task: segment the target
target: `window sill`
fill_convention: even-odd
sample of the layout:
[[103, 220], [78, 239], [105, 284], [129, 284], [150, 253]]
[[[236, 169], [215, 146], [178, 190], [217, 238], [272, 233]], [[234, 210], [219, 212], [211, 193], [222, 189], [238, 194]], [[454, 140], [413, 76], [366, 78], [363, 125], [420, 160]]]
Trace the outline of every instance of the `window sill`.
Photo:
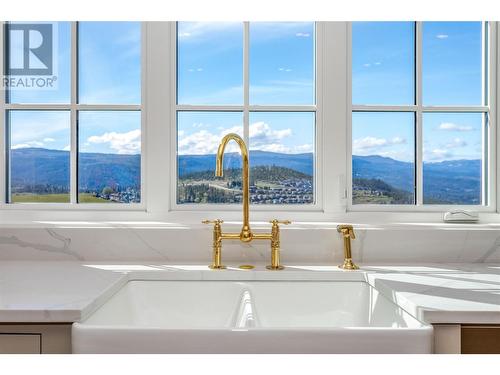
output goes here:
[[[225, 220], [225, 226], [237, 228], [241, 225], [241, 212], [229, 211], [223, 212], [219, 211], [187, 212], [173, 211], [169, 212], [123, 211], [88, 211], [19, 210], [15, 211], [0, 211], [0, 228], [111, 228], [115, 227], [126, 228], [152, 228], [157, 229], [182, 228], [187, 229], [206, 228], [200, 220], [220, 218]], [[393, 229], [398, 230], [500, 230], [500, 213], [480, 213], [480, 221], [476, 223], [443, 223], [442, 218], [442, 213], [432, 212], [352, 212], [344, 213], [273, 211], [251, 212], [251, 221], [255, 229], [269, 227], [268, 221], [274, 218], [291, 219], [294, 224], [283, 229], [303, 229], [307, 230], [316, 229], [334, 229], [338, 223], [349, 223], [355, 225], [358, 229], [377, 230]]]

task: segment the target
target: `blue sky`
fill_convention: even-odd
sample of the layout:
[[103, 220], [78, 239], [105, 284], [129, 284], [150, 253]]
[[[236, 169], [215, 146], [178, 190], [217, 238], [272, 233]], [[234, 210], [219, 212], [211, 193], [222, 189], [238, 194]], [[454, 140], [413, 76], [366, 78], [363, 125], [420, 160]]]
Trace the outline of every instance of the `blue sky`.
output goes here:
[[[80, 22], [79, 30], [79, 102], [85, 104], [141, 104], [141, 75], [140, 70], [141, 50], [140, 46], [141, 36], [141, 25], [136, 22]], [[94, 152], [128, 154], [139, 154], [140, 150], [141, 129], [140, 112], [127, 112], [113, 111], [93, 112], [79, 111], [80, 150], [84, 152]], [[68, 111], [11, 111], [11, 148], [36, 147], [61, 150], [70, 150], [70, 119]], [[69, 22], [58, 22], [57, 26], [58, 54], [58, 90], [35, 91], [31, 90], [19, 90], [11, 92], [11, 103], [70, 103], [70, 26]]]
[[414, 145], [414, 113], [406, 112], [357, 112], [352, 114], [352, 124], [353, 154], [362, 156], [373, 155], [378, 155], [398, 160], [409, 161], [413, 161], [415, 152]]
[[[414, 26], [413, 22], [355, 22], [352, 34], [353, 42], [352, 70], [353, 78], [353, 104], [370, 104], [401, 105], [414, 103]], [[482, 105], [481, 65], [482, 43], [481, 22], [423, 22], [423, 105]], [[445, 160], [478, 159], [482, 157], [481, 140], [483, 115], [470, 113], [425, 113], [423, 117], [423, 142], [424, 162], [437, 162]], [[414, 161], [413, 115], [397, 113], [354, 113], [353, 118], [353, 155], [381, 155], [404, 161]]]
[[9, 111], [10, 123], [10, 140], [12, 149], [32, 147], [62, 150], [69, 150], [70, 140], [70, 111]]
[[414, 84], [413, 80], [414, 64], [414, 22], [354, 22], [352, 26], [352, 98], [353, 104], [376, 104], [393, 105], [414, 104]]
[[[179, 22], [178, 30], [178, 104], [243, 104], [243, 23], [199, 22]], [[286, 22], [276, 23], [256, 22], [250, 24], [250, 104], [314, 104], [314, 24], [303, 22]]]
[[[243, 104], [243, 23], [204, 23], [182, 22], [178, 24], [178, 104]], [[314, 104], [314, 23], [250, 23], [250, 104]], [[414, 24], [410, 22], [355, 22], [353, 26], [353, 104], [412, 104], [414, 100]], [[79, 97], [81, 103], [140, 104], [140, 24], [128, 22], [81, 22], [79, 32]], [[425, 105], [481, 105], [481, 23], [432, 22], [423, 24], [423, 97]], [[481, 158], [481, 140], [482, 114], [424, 114], [423, 123], [424, 145], [424, 160], [430, 162], [466, 158]], [[413, 161], [413, 115], [405, 113], [353, 114], [353, 152], [359, 155], [379, 154], [406, 161]], [[311, 152], [314, 148], [314, 113], [259, 113], [250, 114], [250, 148], [289, 153]], [[137, 112], [80, 113], [80, 146], [82, 151], [129, 154], [140, 153], [140, 119], [138, 113]], [[12, 124], [11, 143], [14, 148], [33, 146], [64, 150], [69, 148], [69, 115], [65, 112], [11, 112]], [[242, 113], [179, 113], [179, 154], [213, 153], [222, 135], [230, 131], [242, 131]], [[55, 91], [20, 91], [12, 93], [12, 102], [31, 103], [65, 103], [69, 102], [70, 42], [69, 23], [60, 22], [58, 26], [59, 88]]]
[[[180, 22], [178, 28], [178, 103], [196, 105], [243, 105], [243, 23], [208, 23]], [[249, 67], [250, 89], [249, 104], [272, 105], [314, 105], [314, 23], [302, 22], [273, 23], [257, 22], [250, 24], [250, 62]], [[249, 149], [290, 153], [312, 152], [314, 148], [314, 114], [302, 112], [294, 113], [259, 113], [250, 113], [249, 124]], [[205, 154], [214, 153], [222, 136], [231, 131], [242, 133], [242, 113], [192, 113], [182, 112], [178, 118], [179, 143], [178, 154]]]

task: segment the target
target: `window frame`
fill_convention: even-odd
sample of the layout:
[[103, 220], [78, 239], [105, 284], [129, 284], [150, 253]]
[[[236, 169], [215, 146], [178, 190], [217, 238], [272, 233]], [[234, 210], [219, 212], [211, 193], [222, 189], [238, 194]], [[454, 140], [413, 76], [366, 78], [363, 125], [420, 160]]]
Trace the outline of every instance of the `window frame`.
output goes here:
[[[171, 178], [177, 174], [175, 104], [176, 33], [175, 22], [142, 22], [141, 71], [142, 110], [141, 163], [141, 203], [133, 206], [129, 204], [118, 205], [54, 203], [8, 204], [0, 201], [0, 220], [31, 225], [47, 225], [56, 222], [66, 228], [79, 228], [83, 224], [98, 227], [120, 226], [122, 222], [148, 223], [151, 228], [180, 227], [187, 229], [190, 224], [200, 226], [199, 219], [220, 217], [229, 222], [241, 221], [241, 206], [223, 207], [219, 205], [209, 205], [205, 208], [188, 209], [174, 205], [176, 197], [176, 180]], [[292, 219], [296, 222], [318, 224], [318, 228], [330, 228], [333, 223], [347, 221], [355, 223], [442, 223], [442, 213], [448, 207], [374, 207], [354, 210], [350, 205], [351, 162], [351, 68], [350, 23], [316, 21], [316, 160], [316, 174], [322, 178], [321, 183], [316, 183], [316, 202], [321, 197], [322, 205], [310, 211], [298, 206], [270, 205], [266, 207], [252, 206], [251, 218], [253, 222], [262, 223], [273, 217]], [[500, 142], [500, 135], [496, 130], [498, 97], [496, 93], [498, 31], [497, 22], [490, 22], [490, 88], [490, 108], [492, 156], [490, 166], [494, 177], [500, 173], [500, 165], [497, 161], [497, 146]], [[495, 186], [490, 192], [490, 207], [482, 209], [481, 219], [491, 222], [500, 222], [495, 202], [500, 202], [500, 190]], [[0, 196], [5, 197], [5, 137], [0, 136]], [[5, 107], [3, 99], [4, 91], [0, 89], [0, 113], [4, 113]], [[0, 133], [5, 134], [5, 117], [0, 115]], [[0, 48], [0, 71], [3, 71], [3, 48]], [[3, 39], [3, 23], [0, 23], [0, 44]]]
[[241, 211], [241, 204], [187, 203], [177, 204], [177, 181], [178, 177], [177, 152], [177, 113], [182, 112], [196, 112], [200, 111], [215, 112], [233, 112], [242, 113], [244, 134], [243, 138], [249, 146], [249, 117], [251, 112], [306, 112], [315, 114], [314, 135], [314, 184], [314, 203], [297, 205], [285, 204], [252, 205], [252, 211], [317, 211], [321, 211], [323, 206], [322, 177], [322, 158], [318, 157], [322, 150], [321, 141], [322, 137], [321, 94], [323, 77], [322, 62], [318, 55], [318, 46], [322, 43], [324, 30], [320, 22], [315, 22], [314, 41], [314, 96], [316, 104], [308, 105], [253, 105], [249, 103], [250, 83], [249, 77], [250, 21], [242, 21], [243, 31], [243, 65], [242, 78], [243, 90], [243, 105], [201, 105], [177, 104], [177, 22], [173, 22], [171, 36], [174, 39], [170, 42], [175, 46], [171, 57], [174, 68], [172, 79], [173, 84], [171, 94], [174, 101], [171, 122], [172, 137], [170, 158], [173, 168], [171, 172], [170, 193], [170, 206], [172, 211], [208, 211], [212, 210], [223, 211]]
[[[482, 22], [483, 44], [484, 52], [482, 61], [483, 69], [483, 105], [475, 106], [452, 105], [444, 106], [422, 105], [422, 63], [423, 21], [415, 21], [414, 52], [415, 63], [414, 72], [415, 94], [415, 104], [409, 105], [361, 105], [352, 103], [352, 22], [349, 22], [347, 50], [349, 86], [347, 95], [349, 99], [347, 115], [347, 126], [348, 130], [347, 147], [348, 161], [347, 165], [348, 183], [347, 188], [348, 202], [347, 211], [356, 212], [444, 212], [453, 209], [465, 209], [483, 212], [497, 212], [497, 203], [500, 190], [496, 186], [497, 172], [497, 145], [500, 141], [497, 135], [497, 115], [496, 111], [497, 101], [497, 72], [498, 68], [497, 51], [497, 22]], [[414, 113], [415, 120], [415, 204], [393, 204], [389, 205], [377, 204], [352, 204], [352, 114], [356, 112], [395, 112]], [[423, 113], [447, 113], [479, 113], [484, 114], [483, 125], [488, 125], [483, 128], [482, 197], [482, 205], [445, 205], [423, 204]]]
[[[0, 90], [0, 141], [0, 148], [5, 151], [0, 153], [0, 210], [78, 210], [101, 211], [144, 211], [146, 207], [146, 194], [144, 194], [146, 182], [146, 131], [145, 96], [147, 28], [145, 23], [141, 21], [141, 104], [78, 104], [78, 21], [70, 21], [70, 102], [61, 104], [37, 103], [7, 103], [8, 95], [6, 90]], [[110, 205], [101, 203], [77, 203], [78, 193], [78, 115], [79, 111], [141, 111], [141, 203], [122, 203]], [[70, 202], [66, 203], [49, 202], [45, 203], [35, 202], [10, 203], [10, 179], [7, 175], [10, 171], [8, 156], [10, 152], [8, 114], [10, 110], [39, 111], [70, 111]], [[8, 57], [4, 55], [4, 33], [6, 22], [0, 22], [0, 72], [4, 72], [4, 59]]]

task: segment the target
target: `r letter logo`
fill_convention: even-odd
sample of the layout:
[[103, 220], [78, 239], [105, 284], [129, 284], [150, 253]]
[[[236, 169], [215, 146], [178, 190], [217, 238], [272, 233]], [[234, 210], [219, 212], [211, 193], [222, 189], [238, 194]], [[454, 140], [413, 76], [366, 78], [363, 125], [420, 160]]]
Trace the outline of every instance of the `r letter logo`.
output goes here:
[[10, 75], [53, 75], [53, 33], [52, 24], [9, 24], [7, 38], [10, 52], [9, 57], [9, 71]]

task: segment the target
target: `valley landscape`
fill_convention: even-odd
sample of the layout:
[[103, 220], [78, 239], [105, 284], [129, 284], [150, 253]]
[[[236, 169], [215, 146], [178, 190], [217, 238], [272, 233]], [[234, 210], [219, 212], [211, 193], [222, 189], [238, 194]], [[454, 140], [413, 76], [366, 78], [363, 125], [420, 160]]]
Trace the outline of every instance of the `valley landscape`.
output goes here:
[[[250, 151], [250, 192], [252, 204], [309, 204], [314, 202], [314, 182], [313, 175], [314, 157], [312, 153], [290, 154], [256, 151]], [[11, 150], [11, 190], [13, 202], [69, 202], [69, 152], [36, 148], [24, 148]], [[140, 201], [140, 155], [81, 153], [79, 159], [79, 202], [133, 203]], [[205, 203], [241, 203], [241, 168], [239, 155], [228, 153], [225, 159], [225, 171], [223, 179], [215, 178], [215, 155], [178, 155], [178, 190], [177, 195], [179, 204]], [[372, 156], [353, 156], [353, 204], [414, 204], [414, 164], [372, 154]], [[455, 160], [424, 164], [424, 204], [481, 204], [481, 160]]]

